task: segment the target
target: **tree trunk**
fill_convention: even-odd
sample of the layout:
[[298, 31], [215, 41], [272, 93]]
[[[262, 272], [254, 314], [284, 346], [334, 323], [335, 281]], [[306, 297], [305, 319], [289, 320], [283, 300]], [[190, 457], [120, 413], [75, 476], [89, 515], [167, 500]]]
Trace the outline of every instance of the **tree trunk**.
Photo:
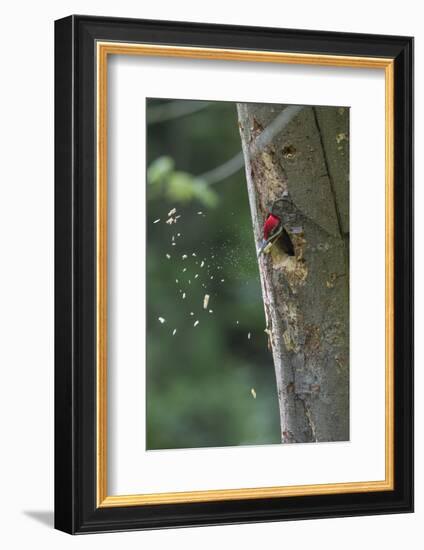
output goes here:
[[274, 360], [280, 411], [281, 437], [283, 443], [349, 440], [349, 184], [348, 180], [349, 160], [348, 136], [349, 124], [349, 109], [329, 107], [287, 107], [279, 105], [238, 104], [238, 112], [255, 240], [258, 248], [262, 240], [264, 222], [272, 206], [283, 221], [285, 241], [289, 237], [293, 246], [291, 251], [284, 244], [284, 239], [280, 236], [268, 253], [260, 256], [259, 263], [268, 337]]

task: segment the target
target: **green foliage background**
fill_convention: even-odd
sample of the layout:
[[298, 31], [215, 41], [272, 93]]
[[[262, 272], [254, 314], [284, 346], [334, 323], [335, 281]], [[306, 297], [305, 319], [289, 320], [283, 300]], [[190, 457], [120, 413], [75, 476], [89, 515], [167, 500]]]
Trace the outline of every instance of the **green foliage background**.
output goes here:
[[[214, 184], [199, 176], [221, 165], [241, 150], [235, 103], [222, 102], [204, 103], [195, 106], [195, 102], [148, 99], [147, 105], [147, 153], [148, 161], [147, 256], [147, 449], [155, 449], [280, 443], [278, 406], [272, 358], [267, 348], [264, 313], [244, 173], [244, 168]], [[169, 106], [177, 112], [194, 109], [192, 113], [168, 119]], [[177, 208], [177, 223], [166, 224], [168, 211]], [[209, 308], [203, 309], [204, 294], [210, 294]]]

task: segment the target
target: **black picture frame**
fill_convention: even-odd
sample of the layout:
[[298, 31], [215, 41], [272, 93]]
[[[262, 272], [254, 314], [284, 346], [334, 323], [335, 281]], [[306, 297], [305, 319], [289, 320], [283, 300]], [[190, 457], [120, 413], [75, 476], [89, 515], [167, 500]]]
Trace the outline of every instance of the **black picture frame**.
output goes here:
[[[73, 15], [55, 22], [55, 528], [73, 534], [140, 529], [239, 523], [413, 512], [413, 39], [409, 37], [355, 34], [302, 30], [182, 23]], [[394, 60], [394, 238], [395, 322], [394, 345], [394, 490], [372, 492], [139, 506], [97, 507], [96, 452], [96, 163], [95, 43], [99, 40], [270, 51], [389, 58]]]

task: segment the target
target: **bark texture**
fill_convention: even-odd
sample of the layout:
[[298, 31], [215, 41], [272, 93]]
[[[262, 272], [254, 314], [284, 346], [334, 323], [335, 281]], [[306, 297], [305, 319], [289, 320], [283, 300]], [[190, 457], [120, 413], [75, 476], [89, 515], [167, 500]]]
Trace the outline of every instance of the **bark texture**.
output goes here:
[[[258, 249], [262, 238], [262, 230], [265, 219], [273, 204], [293, 245], [294, 255], [288, 255], [281, 236], [268, 253], [261, 255], [259, 262], [269, 344], [273, 354], [280, 410], [281, 438], [283, 443], [349, 440], [349, 185], [348, 181], [349, 159], [349, 111], [345, 108], [313, 107], [298, 108], [270, 105], [238, 104], [238, 113], [255, 239]], [[280, 128], [276, 131], [276, 122], [281, 120]]]

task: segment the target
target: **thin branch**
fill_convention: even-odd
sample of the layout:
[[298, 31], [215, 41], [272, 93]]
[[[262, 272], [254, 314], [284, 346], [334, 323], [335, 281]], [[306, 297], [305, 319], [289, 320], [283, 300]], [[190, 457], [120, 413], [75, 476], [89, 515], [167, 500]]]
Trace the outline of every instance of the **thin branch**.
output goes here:
[[239, 152], [233, 157], [219, 166], [199, 176], [199, 177], [205, 181], [209, 184], [214, 184], [223, 180], [227, 178], [240, 170], [244, 165], [244, 160], [243, 153]]
[[[304, 107], [300, 106], [288, 106], [275, 118], [251, 144], [251, 150], [256, 154], [265, 148], [272, 140], [275, 136], [283, 130]], [[244, 167], [244, 157], [243, 152], [239, 152], [233, 157], [219, 166], [199, 176], [202, 179], [209, 184], [215, 184], [229, 177]]]
[[210, 102], [202, 101], [175, 100], [149, 108], [147, 112], [147, 123], [150, 125], [172, 120], [198, 112], [206, 108], [210, 105]]
[[251, 144], [251, 151], [258, 153], [265, 148], [273, 139], [276, 135], [284, 130], [284, 129], [304, 107], [302, 106], [288, 106], [279, 114], [275, 118]]

